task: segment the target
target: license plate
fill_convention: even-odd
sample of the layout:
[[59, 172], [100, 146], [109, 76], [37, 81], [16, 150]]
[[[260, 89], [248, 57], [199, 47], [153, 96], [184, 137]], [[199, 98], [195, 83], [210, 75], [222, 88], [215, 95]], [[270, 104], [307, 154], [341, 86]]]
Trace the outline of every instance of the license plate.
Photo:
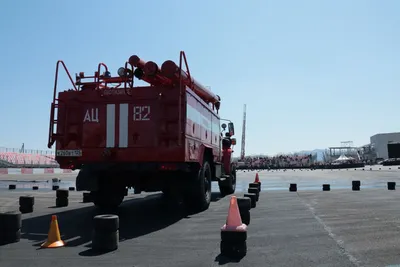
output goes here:
[[56, 156], [63, 157], [81, 157], [82, 155], [82, 150], [57, 150], [56, 152]]

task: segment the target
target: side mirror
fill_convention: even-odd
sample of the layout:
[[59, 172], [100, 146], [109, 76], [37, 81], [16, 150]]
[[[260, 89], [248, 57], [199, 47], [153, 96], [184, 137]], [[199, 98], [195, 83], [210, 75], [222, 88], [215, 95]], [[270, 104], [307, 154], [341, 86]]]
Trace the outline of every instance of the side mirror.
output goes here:
[[227, 126], [224, 122], [221, 126], [224, 131], [225, 131], [225, 130]]
[[228, 130], [231, 136], [233, 136], [235, 134], [234, 129], [234, 125], [231, 121], [229, 124], [228, 122]]
[[233, 146], [236, 145], [236, 138], [231, 138], [231, 142]]

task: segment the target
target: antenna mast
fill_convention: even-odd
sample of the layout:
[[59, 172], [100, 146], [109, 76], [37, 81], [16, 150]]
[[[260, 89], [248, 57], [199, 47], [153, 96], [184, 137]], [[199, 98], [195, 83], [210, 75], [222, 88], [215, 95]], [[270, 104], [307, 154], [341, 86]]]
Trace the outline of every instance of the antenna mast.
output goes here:
[[242, 133], [241, 150], [241, 157], [240, 155], [241, 160], [244, 160], [245, 154], [245, 140], [246, 124], [246, 104], [244, 104], [243, 120]]

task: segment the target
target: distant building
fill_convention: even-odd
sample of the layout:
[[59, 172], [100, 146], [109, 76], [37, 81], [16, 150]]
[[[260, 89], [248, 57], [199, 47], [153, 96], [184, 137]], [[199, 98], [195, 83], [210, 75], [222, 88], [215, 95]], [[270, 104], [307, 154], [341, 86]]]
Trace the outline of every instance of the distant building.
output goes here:
[[397, 132], [393, 133], [382, 133], [376, 134], [370, 137], [370, 143], [372, 147], [374, 147], [375, 152], [378, 159], [379, 158], [388, 159], [388, 151], [387, 144], [393, 142], [400, 142], [400, 132]]
[[375, 163], [377, 159], [377, 155], [374, 146], [370, 144], [367, 144], [359, 148], [359, 153], [363, 162], [368, 163]]

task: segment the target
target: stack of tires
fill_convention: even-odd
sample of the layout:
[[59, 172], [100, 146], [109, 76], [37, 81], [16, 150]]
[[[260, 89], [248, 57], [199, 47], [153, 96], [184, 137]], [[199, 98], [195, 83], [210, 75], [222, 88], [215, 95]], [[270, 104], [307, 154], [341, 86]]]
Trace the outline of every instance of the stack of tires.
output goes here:
[[387, 184], [388, 190], [395, 190], [396, 184], [396, 182], [388, 182]]
[[243, 223], [247, 225], [251, 224], [250, 223], [250, 215], [251, 203], [251, 199], [247, 197], [240, 198], [238, 197], [237, 199], [240, 215]]
[[69, 203], [68, 196], [69, 198], [69, 191], [65, 189], [58, 189], [56, 192], [56, 206], [59, 207], [67, 207]]
[[20, 241], [21, 233], [21, 225], [22, 227], [21, 218], [21, 212], [15, 211], [9, 211], [11, 212], [0, 213], [0, 245], [3, 245], [18, 242]]
[[290, 184], [289, 189], [290, 192], [297, 192], [297, 184]]
[[256, 194], [254, 193], [246, 193], [245, 195], [244, 193], [244, 198], [250, 198], [251, 202], [251, 208], [256, 208], [257, 198]]
[[92, 235], [92, 249], [97, 252], [107, 252], [115, 250], [118, 248], [119, 238], [119, 217], [116, 215], [112, 215], [107, 214], [103, 215], [98, 215], [94, 217], [94, 227]]
[[352, 181], [352, 190], [355, 191], [360, 191], [360, 188], [361, 182], [357, 180], [358, 181]]
[[29, 213], [33, 212], [34, 201], [34, 197], [32, 196], [20, 196], [19, 201], [19, 206], [20, 204], [19, 211], [22, 213]]
[[330, 184], [323, 184], [322, 190], [325, 191], [330, 191]]

